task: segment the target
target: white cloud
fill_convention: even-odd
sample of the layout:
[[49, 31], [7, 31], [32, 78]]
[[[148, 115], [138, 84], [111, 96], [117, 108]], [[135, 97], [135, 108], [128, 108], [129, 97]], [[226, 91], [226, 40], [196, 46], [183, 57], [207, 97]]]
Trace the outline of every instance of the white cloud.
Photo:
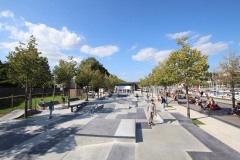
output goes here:
[[19, 45], [19, 42], [18, 41], [15, 41], [11, 42], [0, 42], [0, 48], [12, 50], [17, 46]]
[[[111, 55], [119, 50], [117, 46], [109, 45], [103, 46], [99, 46], [95, 48], [91, 48], [90, 46], [86, 45], [83, 46], [84, 42], [84, 37], [75, 33], [76, 32], [70, 31], [67, 27], [63, 27], [60, 29], [53, 28], [41, 23], [39, 24], [34, 23], [24, 20], [24, 18], [14, 18], [14, 14], [10, 11], [4, 11], [0, 13], [0, 17], [4, 17], [8, 18], [5, 23], [0, 22], [0, 31], [7, 33], [7, 36], [5, 42], [0, 42], [0, 49], [7, 49], [12, 50], [19, 45], [19, 41], [26, 43], [32, 34], [36, 39], [38, 45], [37, 47], [42, 53], [42, 55], [48, 58], [50, 63], [54, 64], [61, 59], [67, 59], [68, 56], [74, 56], [77, 61], [81, 61], [83, 56], [79, 56], [79, 48], [83, 49], [84, 53], [86, 53], [102, 57]], [[70, 51], [78, 52], [75, 55], [69, 54], [69, 50]]]
[[157, 51], [156, 49], [152, 48], [147, 48], [140, 50], [137, 54], [132, 56], [132, 59], [138, 61], [147, 61], [152, 60], [155, 55]]
[[188, 36], [193, 32], [191, 31], [183, 31], [185, 32], [181, 32], [172, 34], [166, 34], [166, 38], [167, 37], [171, 39], [181, 38], [187, 36]]
[[206, 55], [210, 55], [217, 54], [217, 53], [225, 50], [228, 49], [229, 43], [221, 42], [214, 43], [210, 42], [210, 40], [212, 36], [213, 35], [209, 35], [201, 37], [198, 41], [193, 44], [193, 48], [195, 48], [199, 50], [204, 54]]
[[161, 61], [162, 61], [168, 57], [173, 50], [165, 50], [159, 51], [153, 48], [147, 48], [140, 50], [137, 54], [132, 56], [132, 59], [136, 61], [152, 61], [156, 63], [160, 62]]
[[14, 16], [13, 12], [12, 12], [8, 10], [0, 12], [0, 17], [7, 17], [5, 18], [11, 17], [9, 18], [14, 18]]
[[83, 45], [80, 49], [81, 52], [86, 53], [92, 55], [98, 56], [100, 57], [104, 57], [112, 55], [114, 53], [119, 51], [119, 48], [118, 47], [113, 45], [103, 46], [93, 48], [93, 47], [87, 45]]
[[209, 35], [201, 37], [198, 41], [193, 44], [194, 46], [201, 45], [209, 41], [210, 41], [210, 40], [212, 36], [213, 35]]
[[134, 44], [129, 50], [130, 51], [135, 50], [138, 46], [138, 44]]
[[54, 29], [56, 28], [49, 27], [44, 24], [34, 24], [29, 22], [25, 22], [25, 24], [31, 34], [34, 35], [41, 46], [42, 47], [49, 48], [53, 48], [51, 47], [55, 46], [59, 49], [71, 50], [76, 49], [78, 48], [83, 38], [79, 36], [75, 33], [74, 32], [70, 32], [66, 27], [64, 27], [60, 30]]
[[169, 57], [170, 53], [174, 50], [163, 50], [158, 52], [157, 52], [155, 56], [155, 61], [157, 62], [161, 62], [165, 60], [165, 59]]

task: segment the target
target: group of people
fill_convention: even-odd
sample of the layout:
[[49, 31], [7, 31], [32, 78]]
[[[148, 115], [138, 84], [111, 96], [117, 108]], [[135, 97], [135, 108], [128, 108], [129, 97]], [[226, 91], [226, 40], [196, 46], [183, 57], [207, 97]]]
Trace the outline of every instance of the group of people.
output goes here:
[[206, 108], [208, 108], [210, 110], [216, 110], [220, 108], [215, 102], [213, 98], [207, 98], [206, 103]]
[[219, 107], [215, 102], [213, 98], [209, 98], [209, 96], [204, 104], [204, 101], [199, 97], [195, 97], [194, 100], [195, 105], [201, 106], [201, 108], [206, 108], [210, 110], [214, 110], [219, 109]]
[[[151, 99], [149, 104], [147, 108], [148, 114], [149, 112], [148, 123], [150, 126], [153, 125], [153, 120], [154, 114], [156, 117], [157, 113], [156, 104], [154, 103], [154, 99]], [[157, 97], [157, 101], [161, 102], [159, 101], [161, 101], [162, 107], [162, 111], [166, 110], [165, 109], [165, 107], [166, 101], [164, 97]], [[147, 98], [149, 98], [148, 96]]]

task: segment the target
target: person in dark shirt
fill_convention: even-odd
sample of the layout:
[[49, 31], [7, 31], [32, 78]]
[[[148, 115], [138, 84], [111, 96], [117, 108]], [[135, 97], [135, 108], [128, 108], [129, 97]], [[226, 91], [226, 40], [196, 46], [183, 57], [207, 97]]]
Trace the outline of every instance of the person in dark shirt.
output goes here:
[[50, 101], [49, 108], [50, 113], [49, 114], [49, 118], [52, 119], [52, 112], [54, 109], [54, 105], [52, 101]]

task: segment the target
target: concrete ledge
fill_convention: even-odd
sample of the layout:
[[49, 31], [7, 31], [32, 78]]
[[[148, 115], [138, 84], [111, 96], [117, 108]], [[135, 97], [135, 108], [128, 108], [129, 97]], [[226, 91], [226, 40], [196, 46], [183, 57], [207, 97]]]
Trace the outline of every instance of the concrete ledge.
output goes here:
[[88, 145], [95, 144], [112, 142], [116, 141], [121, 142], [135, 142], [135, 135], [136, 125], [135, 120], [131, 119], [104, 119], [96, 118], [89, 123], [75, 134], [75, 140], [78, 145]]
[[116, 131], [114, 136], [117, 137], [122, 137], [135, 138], [135, 134], [136, 124], [135, 120], [131, 119], [122, 119]]
[[135, 143], [135, 136], [134, 138], [120, 137], [109, 137], [97, 136], [93, 136], [85, 135], [87, 136], [81, 135], [75, 135], [75, 141], [77, 146], [93, 145], [98, 144], [114, 142], [130, 142]]
[[171, 121], [172, 123], [172, 121], [176, 121], [177, 119], [168, 112], [166, 111], [162, 112], [158, 112], [158, 115], [163, 119], [164, 123], [167, 123]]

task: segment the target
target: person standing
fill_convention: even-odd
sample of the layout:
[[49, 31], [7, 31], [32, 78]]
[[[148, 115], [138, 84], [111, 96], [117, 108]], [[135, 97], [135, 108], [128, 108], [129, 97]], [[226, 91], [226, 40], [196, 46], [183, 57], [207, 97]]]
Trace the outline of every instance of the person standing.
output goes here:
[[63, 95], [62, 98], [62, 107], [65, 107], [65, 99]]
[[50, 101], [49, 108], [49, 112], [50, 110], [49, 114], [49, 118], [52, 119], [52, 112], [54, 109], [54, 105], [52, 101]]
[[149, 120], [148, 118], [149, 123], [147, 123], [151, 126], [153, 123], [153, 118], [155, 114], [156, 116], [156, 106], [153, 99], [151, 99], [149, 106], [148, 104], [148, 109], [147, 109], [149, 113]]
[[161, 96], [161, 101], [162, 107], [162, 111], [165, 111], [165, 106], [166, 102], [165, 98]]

